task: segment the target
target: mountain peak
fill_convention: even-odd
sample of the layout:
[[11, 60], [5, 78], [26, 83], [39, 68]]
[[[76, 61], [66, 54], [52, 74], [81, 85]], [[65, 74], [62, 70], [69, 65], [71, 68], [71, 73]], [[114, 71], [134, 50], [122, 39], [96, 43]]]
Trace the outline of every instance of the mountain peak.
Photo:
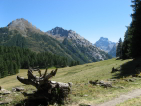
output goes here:
[[20, 19], [17, 19], [11, 22], [6, 26], [11, 27], [18, 25], [25, 24], [30, 24], [28, 21], [23, 18], [18, 18]]
[[100, 40], [105, 41], [109, 41], [108, 38], [100, 37]]
[[18, 30], [23, 36], [27, 36], [27, 32], [30, 31], [30, 32], [43, 33], [40, 29], [37, 28], [25, 19], [24, 18], [20, 18], [18, 19], [17, 19], [8, 24], [7, 26], [9, 29], [10, 30]]
[[[82, 45], [87, 44], [87, 45], [91, 45], [91, 43], [79, 35], [79, 34], [72, 30], [68, 30], [64, 29], [61, 27], [56, 27], [51, 30], [47, 31], [48, 34], [53, 35], [51, 36], [57, 39], [62, 42], [65, 38], [69, 39], [74, 40], [77, 42], [82, 43]], [[79, 42], [82, 41], [84, 42]], [[84, 43], [85, 42], [87, 43]]]
[[108, 38], [101, 37], [95, 44], [96, 46], [105, 51], [108, 52], [111, 50], [116, 43], [114, 42], [109, 41]]
[[58, 26], [46, 32], [52, 35], [64, 37], [67, 37], [69, 32], [67, 31], [69, 30], [66, 30], [61, 27], [58, 27]]

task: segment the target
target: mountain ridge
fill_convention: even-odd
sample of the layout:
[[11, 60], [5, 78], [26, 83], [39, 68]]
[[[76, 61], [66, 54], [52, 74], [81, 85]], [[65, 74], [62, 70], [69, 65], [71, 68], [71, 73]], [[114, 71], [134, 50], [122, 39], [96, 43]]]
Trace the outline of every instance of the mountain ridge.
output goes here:
[[[32, 25], [31, 23], [26, 20], [21, 18], [22, 19], [17, 19], [11, 22], [7, 27], [3, 28], [0, 29], [0, 42], [1, 40], [0, 45], [13, 46], [18, 46], [28, 48], [36, 52], [42, 52], [47, 51], [52, 53], [55, 54], [67, 57], [70, 60], [75, 60], [80, 61], [81, 65], [82, 63], [86, 63], [93, 62], [103, 60], [111, 58], [108, 54], [94, 46], [88, 41], [84, 38], [82, 37], [74, 31], [70, 30], [65, 30], [62, 28], [58, 27], [58, 33], [57, 31], [57, 27], [56, 29], [53, 33], [55, 34], [44, 32]], [[57, 37], [62, 40], [61, 41], [55, 38], [56, 37]], [[63, 35], [61, 31], [65, 32]], [[6, 35], [3, 34], [6, 32]]]
[[[97, 57], [97, 60], [99, 57], [99, 60], [104, 60], [105, 56], [104, 55], [106, 55], [102, 52], [105, 52], [101, 50], [94, 45], [90, 42], [84, 38], [79, 35], [79, 34], [72, 30], [66, 30], [60, 27], [56, 27], [52, 29], [52, 30], [45, 32], [51, 35], [58, 40], [59, 39], [63, 39], [62, 42], [64, 39], [71, 40], [69, 41], [73, 42], [73, 46], [75, 46], [77, 48], [82, 48], [82, 47], [86, 49], [88, 53], [89, 52], [92, 56], [93, 57]], [[103, 55], [99, 55], [100, 53], [100, 51]], [[82, 52], [84, 53], [83, 49], [81, 52]], [[87, 54], [86, 51], [85, 52], [85, 54]], [[65, 35], [64, 33], [65, 31]]]

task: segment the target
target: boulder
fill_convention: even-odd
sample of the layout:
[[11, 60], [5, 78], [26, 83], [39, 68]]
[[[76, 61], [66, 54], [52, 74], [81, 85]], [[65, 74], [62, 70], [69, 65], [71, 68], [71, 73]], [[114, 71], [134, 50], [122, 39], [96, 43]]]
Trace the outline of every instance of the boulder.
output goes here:
[[95, 85], [99, 85], [104, 87], [105, 88], [109, 87], [113, 87], [112, 84], [112, 82], [108, 81], [104, 81], [100, 80], [102, 81], [96, 80], [94, 81], [89, 81], [90, 84]]
[[10, 93], [12, 92], [5, 89], [1, 89], [0, 92], [1, 95], [3, 95], [12, 94]]
[[14, 87], [16, 88], [12, 88], [12, 92], [16, 92], [17, 90], [17, 92], [24, 91], [24, 88], [20, 87]]

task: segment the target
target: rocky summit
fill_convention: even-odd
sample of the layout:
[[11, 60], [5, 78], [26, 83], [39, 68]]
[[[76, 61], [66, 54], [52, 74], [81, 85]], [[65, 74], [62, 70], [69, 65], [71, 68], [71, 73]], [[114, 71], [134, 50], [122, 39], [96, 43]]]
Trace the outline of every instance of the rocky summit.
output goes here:
[[54, 36], [51, 36], [59, 40], [59, 38], [63, 40], [62, 41], [66, 38], [70, 40], [72, 40], [76, 42], [78, 44], [82, 46], [82, 45], [85, 46], [89, 46], [93, 44], [91, 43], [87, 40], [74, 31], [72, 30], [67, 30], [60, 27], [56, 27], [51, 30], [46, 32], [49, 34]]
[[101, 37], [94, 45], [99, 48], [103, 50], [109, 54], [113, 57], [115, 57], [116, 53], [116, 43], [114, 42], [109, 41], [108, 38]]
[[17, 19], [8, 24], [7, 26], [9, 29], [10, 30], [16, 30], [22, 34], [22, 36], [27, 36], [28, 34], [28, 32], [40, 33], [44, 34], [43, 33], [40, 29], [37, 28], [29, 22], [23, 18], [19, 18], [21, 19]]
[[[88, 56], [86, 57], [90, 59], [90, 60], [92, 59], [94, 61], [100, 60], [104, 60], [107, 59], [107, 55], [109, 59], [110, 57], [109, 55], [102, 50], [101, 50], [94, 45], [90, 42], [84, 38], [74, 31], [72, 30], [67, 30], [60, 27], [56, 27], [51, 30], [46, 32], [49, 34], [54, 38], [55, 38], [61, 42], [63, 44], [69, 48], [70, 48], [71, 45], [73, 48], [77, 48], [75, 49], [80, 51], [78, 52], [85, 55], [83, 56]], [[67, 42], [65, 41], [70, 42], [69, 44], [64, 42]]]

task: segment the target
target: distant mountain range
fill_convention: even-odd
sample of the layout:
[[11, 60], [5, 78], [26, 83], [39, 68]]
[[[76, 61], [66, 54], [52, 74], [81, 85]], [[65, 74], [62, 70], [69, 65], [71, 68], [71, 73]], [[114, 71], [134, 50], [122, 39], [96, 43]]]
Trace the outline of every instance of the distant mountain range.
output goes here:
[[103, 50], [113, 57], [116, 57], [116, 50], [117, 44], [114, 42], [109, 41], [108, 38], [101, 37], [94, 45], [99, 48]]
[[86, 63], [98, 61], [108, 59], [112, 57], [107, 54], [107, 53], [102, 50], [101, 50], [95, 46], [87, 40], [86, 39], [82, 37], [74, 31], [70, 30], [66, 30], [60, 27], [53, 28], [52, 30], [45, 32], [42, 31], [34, 26], [29, 22], [26, 20], [22, 18], [21, 19], [17, 19], [8, 24], [6, 27], [0, 28], [0, 45], [11, 46], [17, 46], [30, 49], [33, 51], [38, 52], [42, 52], [47, 51], [57, 55], [64, 56], [68, 58], [68, 60], [72, 60], [79, 61], [81, 64]]

